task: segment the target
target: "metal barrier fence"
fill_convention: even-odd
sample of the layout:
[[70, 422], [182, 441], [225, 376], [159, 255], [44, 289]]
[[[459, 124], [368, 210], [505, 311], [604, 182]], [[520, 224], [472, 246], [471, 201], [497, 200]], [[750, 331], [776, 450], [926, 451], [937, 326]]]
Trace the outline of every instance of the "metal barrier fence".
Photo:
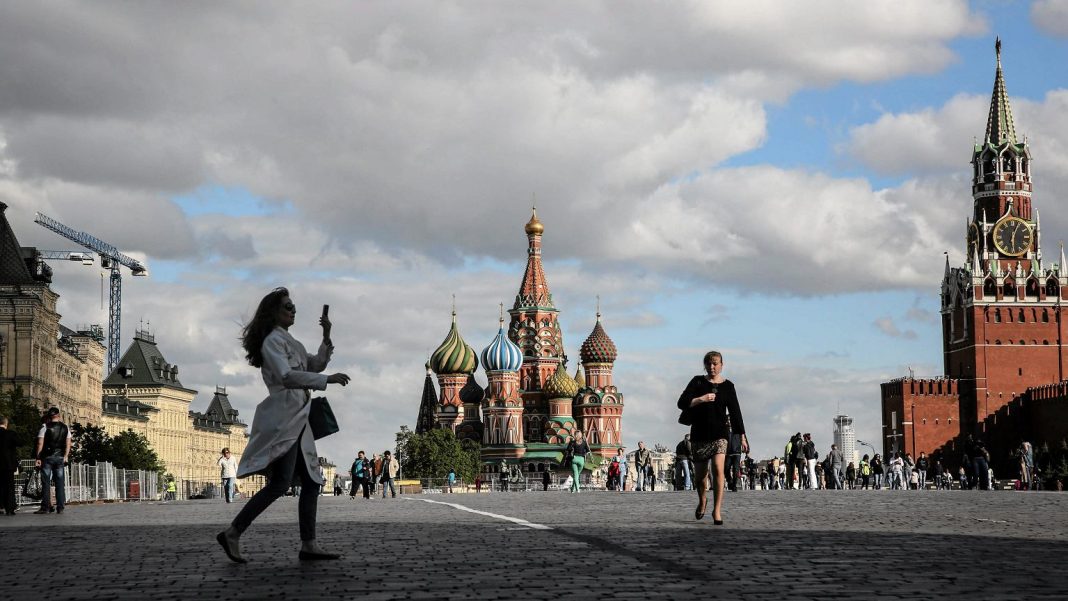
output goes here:
[[[65, 478], [66, 502], [71, 503], [102, 501], [135, 501], [158, 500], [162, 498], [160, 473], [142, 470], [128, 470], [114, 467], [111, 463], [89, 464], [72, 463], [65, 468]], [[35, 469], [33, 460], [22, 460], [20, 472], [16, 475], [17, 497], [20, 505], [30, 505], [40, 503], [35, 500], [22, 496], [23, 486]], [[51, 498], [55, 499], [53, 490]]]

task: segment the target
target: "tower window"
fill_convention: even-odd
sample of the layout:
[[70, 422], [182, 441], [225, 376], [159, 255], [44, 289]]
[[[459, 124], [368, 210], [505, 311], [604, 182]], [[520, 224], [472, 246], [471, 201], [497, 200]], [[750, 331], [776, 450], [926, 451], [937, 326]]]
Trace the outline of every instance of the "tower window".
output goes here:
[[996, 309], [995, 312], [994, 319], [995, 323], [1001, 323], [1002, 320], [1001, 315], [1000, 309]]
[[1021, 376], [1023, 375], [1023, 372], [1022, 367], [1020, 368], [1018, 368], [1018, 375]]
[[1044, 309], [1042, 315], [1042, 322], [1044, 323], [1048, 323], [1049, 321], [1048, 309]]
[[1023, 324], [1026, 320], [1025, 313], [1023, 309], [1020, 309], [1018, 315], [1018, 321]]

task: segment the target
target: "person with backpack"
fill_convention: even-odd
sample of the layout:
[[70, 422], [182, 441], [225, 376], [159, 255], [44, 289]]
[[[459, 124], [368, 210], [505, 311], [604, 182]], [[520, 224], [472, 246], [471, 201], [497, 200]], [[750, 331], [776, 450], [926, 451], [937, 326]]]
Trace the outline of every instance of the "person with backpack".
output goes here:
[[871, 467], [868, 454], [865, 454], [861, 459], [859, 471], [861, 480], [861, 489], [868, 490], [871, 476]]

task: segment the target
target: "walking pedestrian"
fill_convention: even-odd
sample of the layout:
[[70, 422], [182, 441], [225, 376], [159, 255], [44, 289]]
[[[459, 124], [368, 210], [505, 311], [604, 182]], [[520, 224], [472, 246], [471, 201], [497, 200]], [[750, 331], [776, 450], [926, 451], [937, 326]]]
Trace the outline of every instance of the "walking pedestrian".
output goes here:
[[620, 477], [618, 490], [623, 493], [626, 489], [626, 484], [629, 476], [627, 459], [624, 448], [622, 447], [617, 449], [617, 454], [614, 458], [614, 460], [619, 462], [620, 468]]
[[446, 475], [447, 489], [448, 494], [454, 492], [453, 488], [456, 480], [456, 474], [455, 469], [451, 468]]
[[722, 376], [723, 356], [717, 351], [710, 351], [702, 358], [706, 374], [693, 377], [677, 401], [678, 408], [689, 412], [692, 421], [691, 436], [699, 502], [695, 512], [695, 519], [703, 519], [707, 506], [707, 489], [709, 482], [709, 467], [711, 463], [714, 525], [723, 525], [721, 511], [724, 482], [724, 467], [728, 436], [732, 432], [741, 435], [741, 449], [744, 454], [750, 450], [734, 384]]
[[391, 498], [396, 498], [396, 492], [394, 484], [394, 479], [399, 475], [399, 462], [393, 459], [391, 451], [387, 450], [383, 453], [380, 466], [381, 472], [380, 479], [380, 483], [382, 487], [382, 498], [386, 498], [387, 487], [390, 492]]
[[568, 465], [572, 474], [572, 480], [570, 488], [570, 492], [576, 493], [580, 492], [580, 478], [581, 472], [585, 465], [586, 456], [590, 453], [590, 449], [581, 431], [576, 431], [573, 438], [569, 442], [565, 451], [565, 458], [571, 458]]
[[334, 496], [340, 496], [343, 492], [343, 485], [342, 480], [339, 474], [335, 474], [333, 481]]
[[0, 502], [6, 515], [14, 515], [17, 507], [14, 477], [20, 467], [16, 449], [18, 442], [16, 433], [8, 429], [9, 421], [7, 417], [0, 416]]
[[883, 482], [884, 468], [880, 455], [876, 452], [871, 461], [871, 467], [874, 486], [874, 490], [881, 490]]
[[860, 475], [862, 484], [861, 489], [868, 490], [871, 477], [871, 466], [869, 457], [866, 453], [862, 458], [860, 464]]
[[543, 491], [547, 491], [549, 486], [551, 483], [551, 476], [549, 470], [543, 471], [542, 481], [543, 487]]
[[845, 474], [846, 482], [848, 489], [853, 490], [855, 485], [857, 474], [856, 468], [853, 462], [849, 462], [846, 468]]
[[812, 489], [818, 488], [815, 470], [818, 457], [816, 446], [809, 433], [805, 433], [802, 438], [802, 451], [804, 462], [804, 473], [805, 488]]
[[969, 434], [967, 447], [972, 460], [973, 470], [975, 474], [976, 484], [980, 490], [992, 490], [989, 464], [990, 454], [981, 440]]
[[835, 489], [839, 490], [843, 489], [842, 476], [844, 461], [844, 457], [842, 453], [838, 448], [836, 444], [832, 444], [829, 454], [830, 474], [826, 475], [828, 479], [828, 487], [830, 487], [830, 481], [833, 481]]
[[691, 467], [692, 445], [690, 439], [690, 435], [686, 434], [683, 440], [676, 446], [676, 460], [679, 470], [683, 477], [682, 486], [682, 490], [692, 490], [692, 471]]
[[644, 441], [639, 441], [638, 445], [638, 449], [635, 453], [634, 462], [637, 474], [635, 481], [635, 491], [642, 491], [645, 489], [646, 467], [651, 460], [651, 453], [645, 446]]
[[362, 491], [362, 494], [365, 499], [370, 499], [370, 486], [368, 481], [370, 478], [370, 470], [369, 461], [366, 457], [365, 452], [360, 450], [350, 469], [353, 481], [352, 487], [350, 493], [350, 499], [354, 499], [358, 491]]
[[926, 488], [927, 474], [929, 467], [929, 461], [926, 455], [926, 453], [921, 451], [919, 456], [916, 461], [915, 467], [918, 477], [918, 489], [922, 490]]
[[221, 455], [217, 462], [221, 469], [220, 477], [226, 503], [231, 503], [233, 499], [238, 465], [236, 459], [232, 457], [231, 452], [229, 448], [222, 448]]
[[[53, 406], [47, 411], [46, 420], [39, 431], [37, 437], [35, 466], [41, 469], [42, 483], [42, 497], [40, 509], [33, 513], [40, 514], [55, 513], [62, 514], [65, 508], [66, 493], [65, 486], [65, 467], [68, 461], [73, 440], [69, 428], [60, 420], [60, 410]], [[57, 502], [52, 506], [50, 487], [54, 482]]]
[[325, 390], [328, 384], [347, 384], [350, 379], [345, 373], [322, 374], [333, 352], [330, 336], [331, 323], [324, 308], [320, 323], [324, 335], [317, 355], [309, 356], [304, 346], [287, 331], [295, 323], [296, 309], [286, 288], [277, 288], [261, 300], [254, 316], [243, 331], [242, 342], [249, 364], [259, 369], [270, 394], [256, 408], [249, 440], [238, 467], [238, 477], [266, 473], [269, 482], [247, 502], [228, 528], [215, 537], [230, 559], [239, 563], [246, 562], [239, 550], [239, 539], [257, 517], [285, 492], [295, 477], [302, 482], [298, 508], [301, 545], [300, 560], [338, 559], [340, 555], [324, 551], [316, 542], [315, 523], [318, 498], [323, 481], [318, 474], [319, 461], [314, 440], [309, 428], [310, 390]]

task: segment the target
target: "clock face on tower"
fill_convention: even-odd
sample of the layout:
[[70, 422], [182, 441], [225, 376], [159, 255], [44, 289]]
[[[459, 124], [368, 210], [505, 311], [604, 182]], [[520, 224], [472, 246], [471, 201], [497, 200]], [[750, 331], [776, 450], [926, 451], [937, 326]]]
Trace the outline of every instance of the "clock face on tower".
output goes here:
[[1010, 256], [1021, 256], [1031, 247], [1033, 236], [1030, 226], [1022, 219], [1015, 217], [1011, 217], [999, 222], [993, 230], [993, 240], [996, 247], [1002, 254]]

